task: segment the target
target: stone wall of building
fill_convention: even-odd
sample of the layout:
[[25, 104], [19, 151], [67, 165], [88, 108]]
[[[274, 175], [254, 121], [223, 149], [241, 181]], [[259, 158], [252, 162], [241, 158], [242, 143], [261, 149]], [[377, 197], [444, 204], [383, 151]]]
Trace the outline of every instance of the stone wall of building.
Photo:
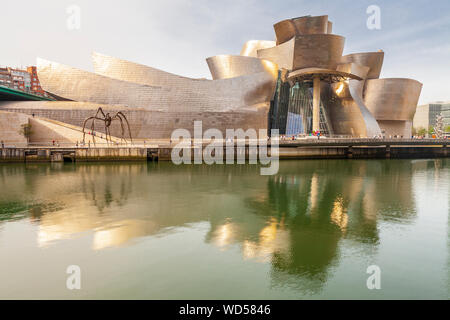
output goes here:
[[[217, 128], [225, 134], [226, 129], [236, 129], [241, 128], [245, 130], [252, 128], [257, 130], [267, 128], [267, 116], [269, 105], [263, 104], [254, 111], [244, 112], [162, 112], [120, 107], [103, 106], [104, 111], [108, 112], [112, 115], [121, 110], [126, 116], [129, 122], [133, 138], [140, 139], [169, 139], [172, 133], [176, 129], [187, 129], [193, 134], [194, 121], [202, 121], [204, 131], [210, 128]], [[95, 114], [99, 105], [93, 104], [70, 102], [8, 102], [6, 103], [0, 103], [0, 109], [14, 112], [18, 112], [41, 118], [47, 118], [82, 127], [85, 119]], [[111, 135], [118, 137], [122, 137], [120, 122], [114, 121], [111, 127]], [[104, 133], [104, 123], [98, 120], [95, 125], [95, 130]], [[91, 129], [90, 120], [85, 128]], [[128, 138], [127, 134], [124, 138]]]
[[22, 144], [26, 143], [27, 139], [20, 133], [21, 127], [24, 124], [28, 124], [28, 115], [12, 112], [0, 111], [0, 140], [6, 145], [10, 145], [15, 143]]

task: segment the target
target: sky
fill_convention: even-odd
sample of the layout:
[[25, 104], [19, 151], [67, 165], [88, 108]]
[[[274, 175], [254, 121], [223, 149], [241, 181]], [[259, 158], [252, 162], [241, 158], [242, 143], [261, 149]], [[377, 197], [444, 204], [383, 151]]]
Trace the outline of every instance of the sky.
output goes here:
[[[0, 50], [0, 66], [22, 66], [35, 65], [38, 57], [93, 71], [90, 56], [93, 51], [129, 60], [181, 75], [196, 78], [211, 78], [205, 58], [221, 54], [239, 54], [243, 44], [248, 40], [276, 40], [272, 25], [284, 19], [307, 15], [328, 15], [333, 24], [333, 33], [346, 37], [344, 54], [382, 50], [386, 53], [381, 78], [412, 78], [424, 83], [420, 104], [436, 101], [450, 101], [450, 83], [448, 79], [450, 68], [450, 0], [444, 0], [296, 0], [119, 0], [35, 0], [7, 1], [3, 0], [0, 9], [0, 27], [3, 32]], [[371, 5], [378, 5], [381, 15], [381, 30], [369, 30], [367, 8]], [[73, 28], [73, 13], [66, 10], [74, 5], [80, 9], [79, 28]]]

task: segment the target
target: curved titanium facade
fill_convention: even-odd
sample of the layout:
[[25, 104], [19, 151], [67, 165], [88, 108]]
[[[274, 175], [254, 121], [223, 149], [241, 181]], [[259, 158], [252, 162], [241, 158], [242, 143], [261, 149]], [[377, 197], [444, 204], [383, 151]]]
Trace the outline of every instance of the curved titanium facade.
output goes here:
[[414, 116], [422, 88], [422, 84], [416, 80], [396, 78], [389, 78], [387, 79], [375, 79], [366, 81], [366, 85], [364, 95], [364, 101], [370, 111], [377, 120], [397, 120], [412, 121]]
[[353, 80], [349, 80], [349, 88], [351, 96], [358, 107], [361, 113], [365, 126], [365, 134], [364, 136], [368, 137], [381, 136], [381, 131], [380, 127], [375, 118], [368, 109], [363, 100], [364, 81]]
[[262, 59], [266, 59], [276, 63], [279, 67], [294, 71], [298, 69], [313, 68], [319, 68], [335, 70], [341, 61], [343, 51], [345, 42], [345, 38], [337, 35], [325, 34], [313, 34], [307, 35], [297, 36], [286, 42], [275, 47], [258, 51], [258, 57]]
[[305, 17], [301, 17], [292, 19], [298, 35], [315, 34], [328, 34], [328, 14], [323, 16], [319, 16], [311, 17], [309, 16]]
[[271, 48], [276, 46], [276, 42], [274, 41], [262, 40], [250, 40], [245, 43], [242, 49], [240, 54], [241, 56], [258, 57], [257, 51], [263, 49]]
[[267, 72], [275, 79], [278, 74], [278, 66], [274, 63], [270, 61], [252, 57], [227, 55], [221, 55], [212, 57], [206, 59], [209, 68], [212, 76], [213, 80], [233, 78], [236, 77], [263, 72]]
[[376, 52], [356, 53], [347, 55], [342, 57], [341, 63], [356, 63], [370, 68], [367, 75], [367, 79], [379, 79], [384, 59], [384, 52], [380, 51], [381, 52]]
[[[207, 103], [210, 104], [214, 111], [221, 110], [220, 105], [229, 105], [242, 106], [260, 104], [268, 104], [272, 97], [276, 80], [276, 76], [271, 75], [270, 73], [264, 72], [227, 79], [217, 80], [193, 79], [180, 76], [169, 73], [147, 66], [116, 58], [96, 53], [93, 56], [94, 70], [97, 74], [115, 79], [143, 85], [167, 87], [167, 89], [181, 95], [188, 100], [192, 99], [191, 94], [201, 96], [203, 101], [195, 102], [201, 107]], [[219, 103], [215, 108], [212, 103]]]
[[[275, 79], [265, 72], [229, 79], [210, 81], [212, 80], [197, 80], [175, 76], [170, 74], [165, 79], [151, 73], [152, 69], [146, 70], [144, 65], [140, 69], [137, 64], [132, 68], [128, 68], [128, 63], [118, 59], [108, 59], [106, 70], [113, 70], [110, 77], [96, 74], [43, 60], [39, 60], [38, 73], [42, 87], [47, 91], [72, 100], [105, 104], [115, 104], [141, 108], [156, 111], [188, 111], [192, 112], [241, 111], [255, 110], [253, 105], [262, 104], [268, 104], [272, 96], [275, 83]], [[178, 83], [172, 82], [170, 86], [160, 86], [169, 79], [176, 79]], [[114, 76], [123, 80], [114, 79], [113, 76]], [[117, 61], [118, 65], [110, 62]]]
[[419, 101], [420, 93], [422, 90], [422, 84], [418, 81], [410, 79], [400, 79], [392, 78], [390, 79], [376, 79], [367, 81], [364, 93], [364, 101], [369, 109], [377, 120], [399, 120], [412, 121], [413, 117], [416, 112], [417, 102]]
[[292, 70], [294, 70], [313, 67], [318, 68], [331, 69], [335, 70], [341, 59], [344, 48], [345, 38], [337, 35], [323, 34], [313, 34], [300, 36], [295, 38], [294, 53], [294, 58]]
[[287, 19], [279, 22], [274, 25], [275, 32], [277, 41], [277, 45], [283, 44], [291, 39], [296, 36], [304, 35], [319, 34], [331, 34], [332, 30], [332, 23], [328, 21], [328, 15], [322, 16], [307, 16], [291, 19]]
[[329, 21], [328, 20], [327, 32], [328, 34], [332, 34], [333, 28], [333, 23]]
[[257, 51], [258, 58], [265, 59], [273, 62], [277, 64], [279, 68], [283, 68], [288, 70], [292, 70], [293, 63], [294, 57], [294, 52], [295, 38], [288, 41], [274, 47], [265, 49], [261, 49]]
[[[322, 94], [321, 98], [325, 105], [329, 113], [334, 133], [340, 135], [349, 135], [358, 137], [361, 136], [366, 136], [366, 132], [365, 123], [359, 108], [351, 96], [348, 83], [343, 82], [341, 83], [336, 83], [331, 85], [331, 90], [329, 85], [323, 84]], [[338, 97], [334, 94], [338, 89], [340, 93]], [[328, 93], [326, 89], [330, 90]]]
[[[334, 98], [330, 100], [337, 100], [337, 103], [332, 103], [329, 105], [333, 127], [336, 134], [348, 135], [366, 137], [371, 137], [381, 135], [381, 130], [376, 120], [368, 109], [363, 100], [363, 92], [365, 81], [353, 80], [349, 80], [331, 84], [331, 92], [328, 93]], [[360, 78], [365, 78], [370, 68], [353, 63], [348, 64], [342, 65], [337, 69], [342, 69], [353, 74], [357, 74]], [[325, 97], [329, 102], [331, 97]]]
[[365, 90], [364, 101], [370, 111], [377, 120], [381, 128], [385, 133], [386, 136], [392, 136], [394, 135], [406, 137], [411, 137], [412, 123], [416, 110], [422, 87], [421, 83], [415, 80], [409, 79], [389, 78], [391, 79], [377, 79], [367, 80]]
[[369, 67], [365, 66], [355, 63], [345, 63], [343, 64], [339, 64], [337, 67], [337, 71], [348, 73], [349, 73], [357, 76], [361, 78], [358, 80], [362, 80], [366, 78], [368, 73], [370, 69]]
[[284, 20], [279, 22], [274, 25], [274, 29], [276, 36], [277, 41], [276, 42], [277, 45], [280, 45], [290, 40], [297, 35], [296, 29], [294, 24], [292, 20], [288, 19], [289, 20]]

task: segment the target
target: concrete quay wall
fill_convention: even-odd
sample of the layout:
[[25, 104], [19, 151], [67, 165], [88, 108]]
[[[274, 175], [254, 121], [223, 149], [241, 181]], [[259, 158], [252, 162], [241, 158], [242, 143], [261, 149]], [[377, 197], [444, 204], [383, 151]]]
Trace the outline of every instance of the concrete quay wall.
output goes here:
[[[60, 162], [64, 161], [75, 162], [134, 161], [145, 161], [149, 160], [170, 161], [173, 147], [168, 146], [140, 147], [118, 147], [88, 148], [84, 147], [74, 148], [39, 147], [21, 148], [6, 148], [0, 149], [0, 162]], [[448, 157], [450, 153], [448, 151], [449, 147], [445, 145], [437, 145], [433, 146], [322, 146], [302, 146], [298, 147], [286, 146], [280, 146], [279, 151], [279, 159], [346, 159], [395, 158], [425, 158]], [[235, 147], [234, 158], [236, 159], [238, 154], [243, 154], [248, 161], [250, 152], [247, 146], [245, 149]], [[199, 153], [203, 150], [199, 148], [191, 148], [191, 158], [194, 159], [194, 155]], [[226, 154], [225, 149], [221, 153], [225, 160]]]
[[61, 162], [65, 161], [72, 162], [86, 162], [121, 161], [147, 161], [147, 148], [46, 148], [40, 147], [42, 148], [0, 148], [0, 162]]

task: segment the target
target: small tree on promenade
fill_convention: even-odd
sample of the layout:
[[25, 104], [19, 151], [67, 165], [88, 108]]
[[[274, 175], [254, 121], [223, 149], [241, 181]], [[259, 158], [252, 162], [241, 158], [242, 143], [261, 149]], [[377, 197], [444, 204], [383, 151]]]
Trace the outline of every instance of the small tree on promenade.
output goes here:
[[33, 132], [32, 131], [32, 125], [28, 123], [20, 125], [22, 126], [19, 133], [26, 138], [27, 142], [27, 146], [29, 144], [29, 140]]
[[419, 128], [417, 132], [418, 135], [423, 137], [427, 134], [427, 130], [424, 128]]

